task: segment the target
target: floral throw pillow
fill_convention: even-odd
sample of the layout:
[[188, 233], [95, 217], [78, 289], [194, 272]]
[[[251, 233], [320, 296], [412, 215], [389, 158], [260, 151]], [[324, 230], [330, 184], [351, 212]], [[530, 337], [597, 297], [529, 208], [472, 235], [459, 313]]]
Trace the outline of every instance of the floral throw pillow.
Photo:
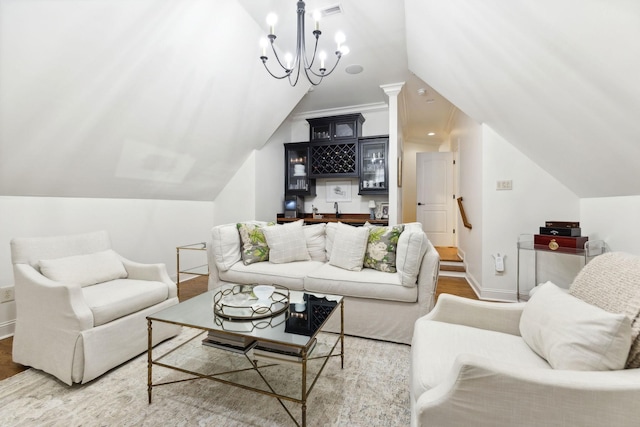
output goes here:
[[[267, 244], [266, 239], [262, 230], [263, 226], [262, 224], [249, 223], [238, 223], [237, 226], [241, 239], [242, 244], [241, 251], [241, 255], [244, 265], [248, 265], [254, 263], [268, 261], [269, 259], [269, 248]], [[270, 223], [266, 225], [274, 225]]]
[[396, 273], [396, 251], [399, 237], [404, 229], [404, 225], [399, 225], [386, 227], [384, 226], [373, 226], [369, 225], [369, 237], [364, 259], [364, 267], [375, 269], [383, 272]]

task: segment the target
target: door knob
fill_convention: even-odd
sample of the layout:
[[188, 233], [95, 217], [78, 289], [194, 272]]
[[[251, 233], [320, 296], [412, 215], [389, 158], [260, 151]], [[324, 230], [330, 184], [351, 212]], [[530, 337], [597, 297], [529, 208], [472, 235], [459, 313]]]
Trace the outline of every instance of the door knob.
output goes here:
[[417, 203], [419, 206], [424, 205], [423, 203], [419, 202]]

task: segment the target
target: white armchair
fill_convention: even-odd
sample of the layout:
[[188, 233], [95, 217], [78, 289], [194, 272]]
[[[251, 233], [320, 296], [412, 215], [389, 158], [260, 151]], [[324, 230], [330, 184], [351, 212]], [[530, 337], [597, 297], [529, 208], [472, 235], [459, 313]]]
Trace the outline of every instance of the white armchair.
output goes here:
[[556, 290], [554, 285], [546, 284], [526, 303], [497, 303], [478, 301], [442, 294], [433, 311], [416, 322], [412, 346], [411, 375], [412, 426], [637, 426], [640, 421], [640, 370], [638, 364], [640, 292], [640, 258], [620, 253], [610, 253], [598, 257], [585, 266], [572, 285], [570, 294]]
[[[37, 238], [16, 238], [11, 240], [11, 251], [14, 273], [17, 316], [13, 341], [13, 361], [45, 371], [69, 385], [73, 383], [85, 383], [147, 350], [147, 315], [178, 303], [176, 286], [167, 274], [164, 264], [141, 264], [125, 259], [112, 251], [107, 231], [74, 235]], [[179, 325], [154, 325], [153, 336], [154, 345], [180, 333]]]

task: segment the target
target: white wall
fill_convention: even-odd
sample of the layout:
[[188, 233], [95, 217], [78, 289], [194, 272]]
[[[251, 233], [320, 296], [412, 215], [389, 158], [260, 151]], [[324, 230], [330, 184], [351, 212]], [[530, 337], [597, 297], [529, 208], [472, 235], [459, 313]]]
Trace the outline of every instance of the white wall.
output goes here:
[[[150, 263], [164, 262], [170, 275], [175, 280], [176, 266], [176, 246], [199, 242], [208, 241], [208, 233], [213, 223], [213, 202], [121, 199], [61, 198], [31, 197], [4, 197], [0, 198], [0, 266], [0, 286], [13, 285], [13, 277], [9, 241], [15, 237], [49, 236], [79, 233], [104, 229], [109, 232], [114, 250], [126, 257], [139, 262]], [[15, 314], [15, 302], [0, 304], [0, 337], [10, 332]]]
[[459, 151], [459, 191], [456, 197], [463, 197], [463, 203], [466, 215], [473, 228], [470, 230], [464, 227], [459, 211], [456, 213], [457, 219], [457, 242], [459, 251], [464, 260], [470, 282], [478, 294], [482, 285], [478, 282], [482, 276], [482, 239], [483, 233], [482, 222], [483, 218], [482, 199], [483, 195], [482, 178], [483, 163], [482, 154], [483, 147], [482, 134], [482, 126], [463, 113], [458, 111], [453, 124], [450, 138], [453, 146], [457, 146]]
[[[517, 241], [520, 233], [537, 234], [547, 220], [576, 221], [580, 220], [580, 202], [578, 197], [565, 186], [524, 155], [487, 125], [482, 125], [482, 132], [482, 237], [482, 265], [481, 294], [482, 298], [514, 300], [515, 296], [517, 262]], [[496, 275], [492, 254], [506, 254], [504, 274]], [[496, 190], [497, 180], [512, 180], [513, 191]], [[465, 165], [461, 165], [464, 171]]]
[[640, 196], [629, 196], [625, 197], [589, 198], [580, 200], [581, 218], [581, 224], [584, 234], [594, 238], [604, 240], [611, 251], [622, 251], [640, 255], [640, 227], [638, 227], [638, 218], [640, 218]]

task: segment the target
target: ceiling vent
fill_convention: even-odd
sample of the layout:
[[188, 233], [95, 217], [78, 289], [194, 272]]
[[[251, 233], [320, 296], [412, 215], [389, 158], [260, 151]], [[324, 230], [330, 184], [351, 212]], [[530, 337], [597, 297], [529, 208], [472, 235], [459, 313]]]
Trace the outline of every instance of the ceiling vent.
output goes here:
[[343, 13], [342, 8], [340, 4], [336, 4], [336, 5], [329, 6], [319, 10], [320, 13], [322, 18], [323, 18], [335, 15], [342, 14]]

